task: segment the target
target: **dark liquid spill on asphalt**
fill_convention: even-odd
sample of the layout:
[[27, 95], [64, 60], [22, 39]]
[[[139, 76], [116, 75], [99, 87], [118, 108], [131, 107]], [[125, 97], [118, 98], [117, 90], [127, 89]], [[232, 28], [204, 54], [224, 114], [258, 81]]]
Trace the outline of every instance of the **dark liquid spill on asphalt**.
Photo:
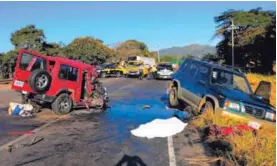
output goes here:
[[[188, 118], [188, 113], [171, 108], [167, 107], [168, 95], [163, 92], [155, 90], [142, 90], [138, 88], [127, 88], [123, 90], [128, 92], [128, 95], [124, 95], [110, 102], [110, 107], [103, 113], [96, 115], [100, 117], [99, 119], [94, 116], [90, 117], [92, 121], [98, 121], [102, 124], [98, 126], [103, 133], [103, 135], [108, 132], [110, 136], [107, 136], [93, 140], [91, 143], [101, 142], [109, 139], [113, 139], [120, 141], [131, 135], [130, 131], [135, 128], [139, 127], [139, 125], [147, 123], [155, 119], [167, 119], [175, 116], [182, 120]], [[148, 108], [142, 108], [146, 105], [151, 106]]]

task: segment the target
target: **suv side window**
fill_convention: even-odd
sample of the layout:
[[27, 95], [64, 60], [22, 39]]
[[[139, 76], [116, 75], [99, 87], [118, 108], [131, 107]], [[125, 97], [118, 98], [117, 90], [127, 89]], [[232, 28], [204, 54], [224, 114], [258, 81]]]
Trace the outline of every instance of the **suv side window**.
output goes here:
[[187, 62], [184, 62], [180, 68], [182, 72], [186, 72], [187, 69], [188, 71], [188, 67], [190, 63], [186, 61]]
[[196, 68], [198, 68], [197, 64], [193, 63], [192, 62], [189, 68], [189, 73], [191, 77], [195, 77], [195, 75], [198, 69]]
[[63, 65], [63, 63], [60, 68], [59, 74], [59, 78], [62, 79], [72, 81], [77, 81], [78, 75], [78, 69], [67, 65]]
[[202, 66], [199, 66], [199, 69], [196, 76], [196, 79], [199, 80], [203, 81], [208, 82], [209, 79], [208, 74], [208, 68], [204, 66], [200, 65]]

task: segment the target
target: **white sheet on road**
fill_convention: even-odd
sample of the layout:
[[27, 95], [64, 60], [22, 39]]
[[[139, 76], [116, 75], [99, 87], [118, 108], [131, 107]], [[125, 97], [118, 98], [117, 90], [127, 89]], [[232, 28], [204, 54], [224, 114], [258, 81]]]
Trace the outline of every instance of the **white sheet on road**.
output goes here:
[[169, 119], [156, 119], [148, 123], [141, 125], [136, 129], [131, 130], [131, 132], [134, 136], [141, 137], [151, 138], [160, 137], [166, 137], [174, 135], [178, 133], [182, 132], [187, 125], [187, 123], [183, 123], [182, 121], [175, 117], [173, 117]]

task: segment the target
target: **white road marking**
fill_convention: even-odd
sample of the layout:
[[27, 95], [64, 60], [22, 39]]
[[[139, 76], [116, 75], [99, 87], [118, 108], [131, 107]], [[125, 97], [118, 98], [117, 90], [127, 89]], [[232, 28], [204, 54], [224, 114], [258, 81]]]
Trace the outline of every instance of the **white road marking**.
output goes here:
[[[31, 135], [23, 135], [19, 137], [14, 140], [11, 141], [5, 144], [0, 147], [0, 151], [5, 149], [5, 148], [14, 144], [28, 137], [29, 136]], [[56, 122], [60, 120], [60, 118], [53, 120], [45, 124], [44, 125], [33, 130], [32, 131], [34, 134], [39, 131], [47, 127]]]
[[173, 140], [172, 136], [169, 136], [168, 139], [168, 148], [169, 162], [169, 166], [176, 166], [175, 152], [174, 151]]

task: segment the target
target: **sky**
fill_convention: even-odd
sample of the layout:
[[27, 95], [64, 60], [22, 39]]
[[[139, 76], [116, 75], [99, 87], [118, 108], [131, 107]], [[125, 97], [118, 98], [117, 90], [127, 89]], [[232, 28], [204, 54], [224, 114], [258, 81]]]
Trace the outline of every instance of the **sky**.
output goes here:
[[244, 10], [249, 10], [254, 8], [261, 7], [265, 10], [276, 10], [276, 2], [252, 1], [240, 2], [236, 1], [230, 2], [152, 2], [144, 2], [139, 2], [0, 2], [0, 52], [5, 52], [14, 48], [10, 41], [11, 33], [29, 24], [35, 24], [36, 27], [44, 30], [47, 42], [62, 42], [66, 44], [70, 43], [74, 38], [84, 36], [90, 36], [100, 39], [107, 45], [111, 45], [131, 39], [139, 40], [147, 44], [150, 50], [154, 51], [158, 49], [166, 48], [174, 46], [183, 46], [193, 44], [216, 45], [220, 39], [217, 38], [213, 39], [216, 26], [214, 22], [214, 17], [229, 9]]

